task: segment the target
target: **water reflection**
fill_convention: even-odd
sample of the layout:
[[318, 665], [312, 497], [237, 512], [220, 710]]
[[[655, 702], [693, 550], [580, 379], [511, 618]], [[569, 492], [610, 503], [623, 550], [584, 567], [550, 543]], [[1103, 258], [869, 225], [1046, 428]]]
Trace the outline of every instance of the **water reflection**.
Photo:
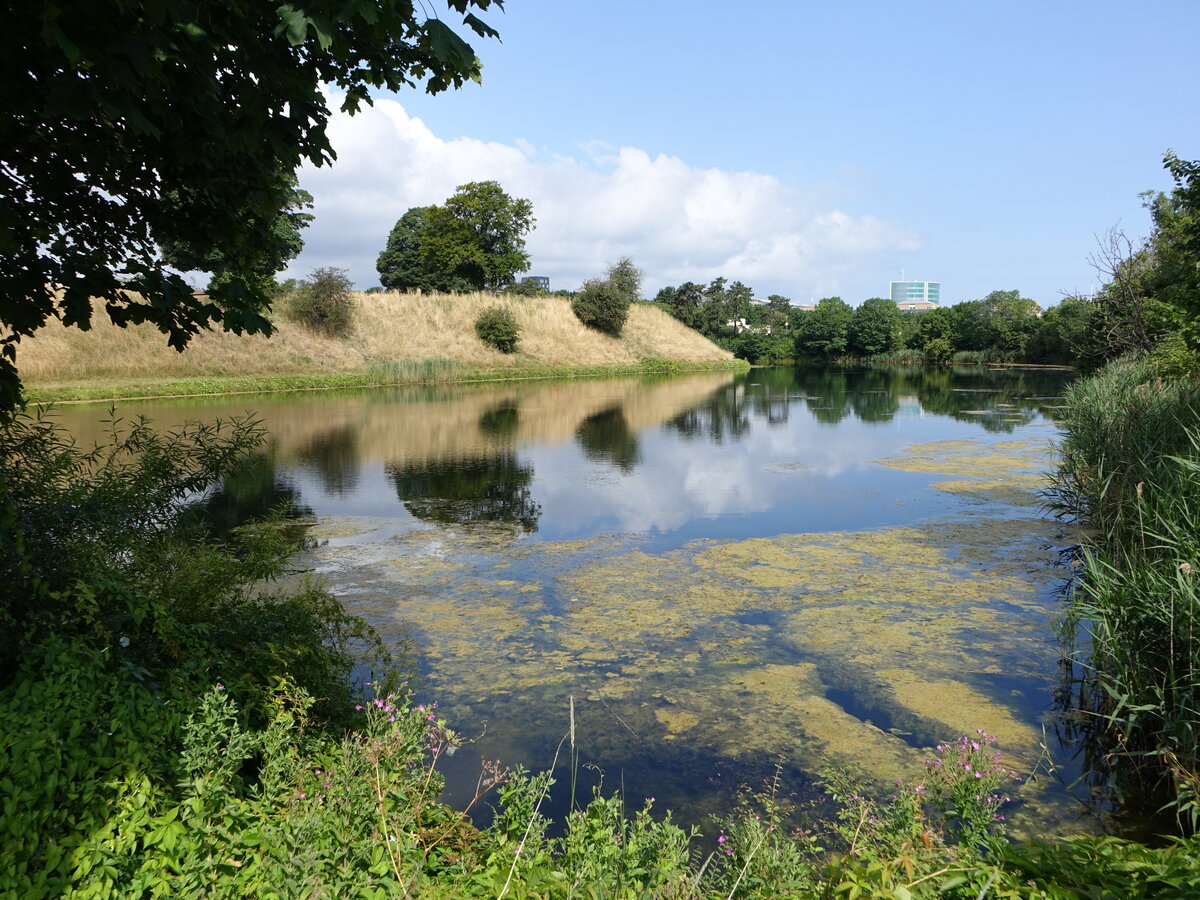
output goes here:
[[446, 524], [501, 523], [514, 525], [526, 532], [536, 532], [541, 509], [531, 496], [530, 485], [533, 481], [533, 468], [519, 462], [515, 453], [503, 452], [493, 456], [475, 456], [405, 465], [391, 465], [384, 467], [400, 500], [411, 514], [424, 521]]
[[674, 417], [664, 424], [666, 428], [688, 439], [704, 439], [718, 445], [731, 441], [735, 442], [750, 433], [752, 409], [746, 404], [746, 381], [743, 377], [721, 387], [712, 393], [708, 399]]
[[358, 445], [359, 429], [350, 423], [345, 423], [313, 435], [295, 452], [293, 458], [300, 466], [318, 475], [325, 493], [336, 496], [344, 496], [353, 493], [357, 487], [361, 454]]
[[[447, 387], [258, 399], [255, 405], [271, 436], [264, 458], [229, 477], [205, 502], [205, 512], [224, 529], [280, 502], [311, 508], [322, 544], [308, 557], [353, 610], [368, 617], [386, 634], [413, 638], [432, 692], [465, 731], [488, 722], [486, 739], [455, 758], [456, 767], [476, 752], [535, 767], [546, 766], [564, 726], [568, 697], [575, 697], [580, 742], [589, 758], [633, 792], [652, 792], [697, 823], [712, 805], [731, 802], [738, 781], [769, 771], [780, 752], [788, 755], [787, 775], [799, 785], [824, 755], [897, 774], [923, 758], [923, 746], [981, 726], [1003, 735], [1008, 747], [1034, 747], [1055, 674], [1049, 586], [1058, 578], [1042, 550], [1056, 538], [1025, 501], [1046, 458], [1060, 373], [851, 368], [766, 369], [655, 380], [623, 379]], [[188, 406], [190, 417], [228, 416], [230, 403]], [[169, 426], [179, 407], [141, 405], [146, 414]]]
[[588, 460], [609, 461], [625, 474], [631, 472], [640, 461], [637, 439], [620, 406], [615, 406], [586, 417], [576, 430], [576, 437]]
[[227, 538], [235, 529], [260, 516], [274, 514], [297, 518], [312, 516], [312, 509], [301, 502], [299, 491], [290, 477], [280, 472], [272, 455], [267, 453], [252, 456], [230, 471], [219, 484], [211, 487], [204, 496], [193, 504], [185, 521], [189, 518], [204, 525], [211, 533], [220, 538]]

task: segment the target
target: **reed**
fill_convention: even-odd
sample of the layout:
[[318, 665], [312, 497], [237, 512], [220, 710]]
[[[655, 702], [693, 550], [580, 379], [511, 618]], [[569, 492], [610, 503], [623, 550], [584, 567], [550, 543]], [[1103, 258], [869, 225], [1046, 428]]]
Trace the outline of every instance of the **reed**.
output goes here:
[[1196, 831], [1200, 821], [1200, 498], [1200, 441], [1195, 382], [1156, 378], [1145, 360], [1121, 360], [1067, 390], [1062, 460], [1048, 498], [1050, 508], [1087, 526], [1090, 534], [1081, 551], [1063, 632], [1075, 665], [1070, 694], [1081, 719], [1081, 731], [1099, 783], [1128, 797], [1127, 806], [1172, 809], [1184, 831]]

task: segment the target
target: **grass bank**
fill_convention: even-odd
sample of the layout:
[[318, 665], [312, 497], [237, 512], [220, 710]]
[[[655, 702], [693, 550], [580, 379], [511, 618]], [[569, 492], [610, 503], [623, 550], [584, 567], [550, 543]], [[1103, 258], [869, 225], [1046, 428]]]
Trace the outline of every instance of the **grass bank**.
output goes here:
[[1130, 814], [1149, 816], [1170, 810], [1184, 832], [1200, 829], [1200, 386], [1192, 379], [1159, 377], [1148, 359], [1124, 359], [1109, 364], [1096, 375], [1074, 383], [1066, 392], [1062, 460], [1050, 499], [1054, 509], [1087, 525], [1090, 536], [1081, 550], [1064, 632], [1075, 664], [1069, 693], [1096, 787]]
[[[620, 338], [611, 337], [579, 324], [565, 297], [498, 297], [490, 295], [413, 295], [356, 293], [351, 331], [346, 338], [329, 337], [287, 320], [286, 300], [277, 317], [277, 332], [269, 338], [205, 331], [195, 337], [185, 354], [169, 349], [162, 334], [148, 326], [117, 328], [100, 311], [91, 330], [46, 328], [20, 345], [19, 364], [29, 398], [35, 402], [135, 398], [180, 395], [370, 387], [382, 385], [650, 373], [742, 368], [745, 364], [652, 305], [635, 304]], [[504, 354], [483, 344], [475, 334], [474, 321], [489, 306], [510, 310], [521, 331], [516, 353]]]

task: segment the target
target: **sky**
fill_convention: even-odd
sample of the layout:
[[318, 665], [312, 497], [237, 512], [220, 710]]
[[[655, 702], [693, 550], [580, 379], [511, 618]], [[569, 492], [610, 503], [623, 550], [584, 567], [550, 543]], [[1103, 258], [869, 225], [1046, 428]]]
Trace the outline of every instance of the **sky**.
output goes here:
[[339, 160], [331, 167], [301, 169], [300, 180], [316, 201], [304, 251], [286, 273], [299, 278], [322, 266], [344, 267], [360, 289], [379, 284], [374, 262], [395, 222], [408, 208], [444, 202], [464, 182], [497, 180], [511, 196], [531, 199], [537, 227], [526, 237], [532, 275], [548, 276], [554, 289], [573, 289], [627, 255], [644, 271], [643, 292], [650, 299], [663, 286], [722, 277], [748, 284], [759, 299], [778, 293], [798, 304], [837, 295], [853, 305], [887, 294], [890, 280], [938, 280], [944, 305], [1014, 289], [1046, 306], [1101, 283], [1087, 260], [1110, 227], [1141, 238], [1151, 227], [1139, 193], [1172, 187], [1161, 158], [1170, 149], [1185, 159], [1200, 159], [1200, 120], [1194, 99], [1200, 80], [1200, 0], [1016, 0], [781, 2], [509, 0], [479, 16], [500, 32], [500, 41], [468, 37], [484, 65], [482, 84], [440, 94], [377, 94], [374, 106], [353, 117], [335, 113], [329, 131]]

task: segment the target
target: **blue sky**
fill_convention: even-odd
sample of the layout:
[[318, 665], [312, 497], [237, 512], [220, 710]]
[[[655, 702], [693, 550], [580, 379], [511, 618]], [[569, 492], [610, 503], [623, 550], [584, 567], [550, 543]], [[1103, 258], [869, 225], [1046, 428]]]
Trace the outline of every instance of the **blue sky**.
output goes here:
[[415, 91], [382, 98], [371, 111], [331, 125], [339, 161], [332, 170], [305, 170], [300, 181], [316, 198], [316, 219], [291, 275], [324, 265], [344, 266], [361, 288], [378, 282], [373, 263], [396, 219], [409, 207], [444, 201], [461, 182], [492, 179], [533, 203], [538, 226], [528, 239], [533, 274], [548, 275], [554, 287], [574, 288], [623, 254], [643, 268], [648, 296], [666, 284], [723, 276], [799, 302], [837, 294], [855, 305], [901, 277], [942, 281], [943, 303], [1014, 288], [1048, 306], [1066, 292], [1092, 289], [1098, 278], [1087, 262], [1098, 235], [1115, 224], [1140, 237], [1149, 229], [1138, 193], [1171, 186], [1160, 160], [1168, 148], [1187, 159], [1200, 158], [1200, 121], [1193, 98], [1200, 79], [1200, 0], [992, 2], [666, 2], [509, 0], [506, 11], [480, 15], [501, 32], [501, 41], [471, 41], [484, 64], [483, 84], [432, 97]]

